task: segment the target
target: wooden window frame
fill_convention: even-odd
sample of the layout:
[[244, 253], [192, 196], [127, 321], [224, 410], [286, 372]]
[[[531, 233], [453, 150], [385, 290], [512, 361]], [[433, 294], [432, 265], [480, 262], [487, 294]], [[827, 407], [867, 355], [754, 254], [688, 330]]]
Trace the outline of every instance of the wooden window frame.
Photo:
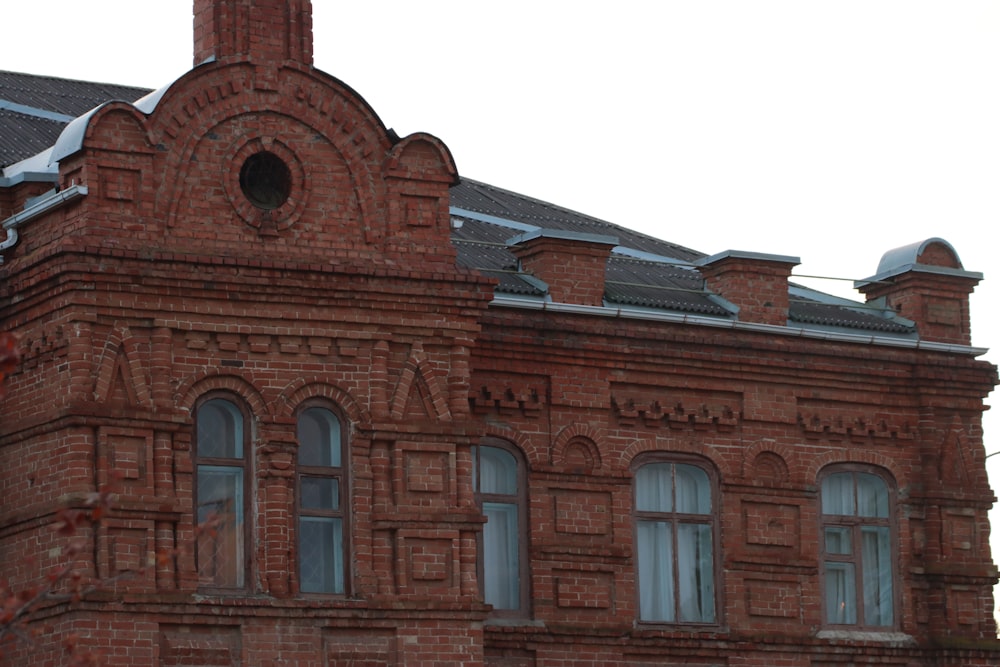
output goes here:
[[[491, 618], [504, 619], [521, 619], [530, 618], [532, 608], [529, 553], [529, 536], [528, 477], [525, 459], [521, 450], [509, 442], [496, 438], [486, 438], [473, 448], [473, 476], [474, 496], [477, 507], [482, 510], [484, 502], [515, 504], [518, 523], [517, 529], [518, 581], [518, 607], [508, 609], [494, 608], [490, 614]], [[517, 490], [515, 494], [503, 494], [483, 493], [480, 489], [480, 451], [482, 447], [490, 447], [504, 451], [513, 456], [516, 467], [516, 480]], [[479, 583], [480, 594], [485, 601], [485, 554], [484, 531], [479, 531], [477, 538], [477, 576]]]
[[[714, 466], [707, 460], [697, 456], [680, 453], [660, 452], [651, 452], [636, 457], [631, 466], [633, 476], [631, 505], [634, 547], [633, 563], [636, 586], [635, 595], [637, 623], [643, 626], [655, 626], [682, 627], [694, 629], [714, 629], [722, 626], [724, 609], [722, 592], [723, 586], [721, 527], [719, 476]], [[705, 514], [692, 514], [675, 512], [658, 512], [639, 510], [636, 476], [640, 469], [650, 464], [667, 464], [692, 466], [701, 470], [707, 475], [711, 508], [710, 512]], [[642, 583], [639, 571], [639, 524], [643, 521], [662, 521], [671, 523], [671, 538], [675, 547], [672, 549], [674, 586], [674, 620], [642, 619], [641, 600]], [[710, 621], [700, 621], [678, 620], [680, 615], [679, 572], [677, 541], [677, 527], [679, 523], [710, 526], [712, 541], [712, 595], [714, 618]]]
[[[202, 469], [210, 467], [240, 470], [242, 478], [242, 518], [243, 522], [242, 567], [242, 582], [232, 586], [201, 583], [200, 548], [196, 542], [195, 557], [199, 583], [199, 590], [212, 592], [227, 593], [248, 591], [252, 580], [252, 554], [254, 519], [252, 496], [252, 423], [251, 414], [245, 403], [239, 396], [223, 392], [211, 392], [199, 398], [194, 408], [192, 454], [194, 481], [192, 486], [193, 516], [196, 523], [201, 524], [199, 506], [199, 479]], [[232, 407], [241, 419], [242, 457], [236, 458], [202, 456], [200, 451], [199, 414], [206, 405], [216, 401], [224, 402]], [[209, 523], [197, 526], [199, 534], [210, 535], [219, 529]]]
[[[350, 556], [351, 550], [350, 509], [350, 451], [347, 424], [343, 412], [335, 405], [327, 401], [317, 400], [310, 400], [303, 403], [296, 412], [296, 441], [300, 442], [299, 421], [305, 412], [314, 409], [325, 410], [336, 420], [339, 431], [340, 466], [303, 466], [298, 455], [296, 459], [295, 490], [295, 545], [297, 556], [295, 564], [296, 574], [296, 586], [300, 593], [307, 596], [344, 597], [351, 594], [351, 577]], [[301, 520], [303, 516], [326, 518], [339, 518], [341, 522], [341, 558], [342, 568], [340, 574], [343, 580], [343, 591], [302, 591], [301, 538]], [[338, 488], [338, 508], [334, 510], [308, 509], [302, 507], [302, 481], [304, 477], [311, 478], [336, 479]]]
[[[897, 488], [895, 480], [891, 474], [880, 467], [860, 464], [840, 463], [824, 467], [818, 475], [819, 501], [819, 559], [822, 626], [830, 630], [854, 630], [874, 632], [890, 632], [900, 629], [900, 584], [899, 580], [897, 510], [895, 495]], [[884, 625], [871, 625], [864, 622], [864, 565], [861, 544], [861, 529], [866, 526], [883, 527], [888, 528], [889, 532], [891, 578], [892, 586], [891, 604], [892, 622]], [[851, 624], [830, 622], [827, 615], [827, 561], [853, 563], [855, 570], [855, 593], [854, 598], [859, 622]], [[826, 478], [838, 473], [851, 473], [853, 480], [855, 515], [825, 514], [823, 506], [823, 484]], [[867, 474], [878, 478], [884, 483], [888, 502], [887, 517], [865, 517], [857, 514], [857, 474]], [[851, 529], [853, 551], [849, 558], [845, 554], [826, 553], [826, 527], [845, 527]]]

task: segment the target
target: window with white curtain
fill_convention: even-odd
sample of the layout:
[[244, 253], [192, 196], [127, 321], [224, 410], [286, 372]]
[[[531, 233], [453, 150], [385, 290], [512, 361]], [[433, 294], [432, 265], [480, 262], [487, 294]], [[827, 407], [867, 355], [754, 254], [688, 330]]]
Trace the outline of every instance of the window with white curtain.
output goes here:
[[895, 625], [894, 604], [892, 507], [889, 481], [874, 470], [837, 466], [823, 471], [821, 479], [822, 535], [821, 546], [823, 574], [824, 613], [826, 624], [884, 628]]
[[716, 577], [714, 481], [709, 468], [693, 460], [669, 460], [657, 458], [642, 463], [635, 471], [634, 485], [639, 603], [639, 620], [647, 622], [674, 623], [716, 623]]
[[235, 402], [222, 397], [210, 397], [196, 405], [194, 458], [196, 479], [194, 498], [198, 531], [196, 554], [200, 586], [210, 588], [232, 589], [245, 587], [248, 546], [246, 487], [248, 480], [248, 432], [246, 415]]
[[526, 561], [526, 500], [523, 464], [519, 452], [502, 442], [490, 440], [490, 444], [479, 445], [475, 451], [474, 482], [477, 501], [486, 519], [480, 543], [479, 574], [484, 601], [493, 606], [495, 615], [514, 616], [528, 613]]
[[343, 463], [342, 430], [341, 421], [333, 411], [324, 406], [313, 405], [299, 412], [297, 423], [297, 435], [299, 446], [297, 463], [299, 587], [302, 593], [345, 594], [345, 506], [347, 502], [345, 467]]

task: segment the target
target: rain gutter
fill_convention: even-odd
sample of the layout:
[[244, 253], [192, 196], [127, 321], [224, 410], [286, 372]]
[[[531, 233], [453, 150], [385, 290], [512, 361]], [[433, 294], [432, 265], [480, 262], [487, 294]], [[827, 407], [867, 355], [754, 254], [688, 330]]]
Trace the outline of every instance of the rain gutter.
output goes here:
[[494, 306], [546, 311], [557, 313], [687, 324], [794, 337], [858, 344], [863, 344], [941, 352], [979, 357], [989, 351], [985, 348], [909, 339], [900, 339], [881, 336], [852, 334], [803, 328], [755, 323], [672, 312], [661, 312], [624, 307], [590, 306], [524, 299], [500, 295], [496, 295], [490, 305]]
[[20, 212], [8, 218], [2, 222], [2, 228], [6, 233], [6, 238], [0, 241], [0, 265], [3, 261], [2, 253], [16, 245], [19, 239], [18, 229], [23, 225], [65, 204], [88, 195], [88, 186], [74, 184], [60, 191], [39, 197], [30, 205]]

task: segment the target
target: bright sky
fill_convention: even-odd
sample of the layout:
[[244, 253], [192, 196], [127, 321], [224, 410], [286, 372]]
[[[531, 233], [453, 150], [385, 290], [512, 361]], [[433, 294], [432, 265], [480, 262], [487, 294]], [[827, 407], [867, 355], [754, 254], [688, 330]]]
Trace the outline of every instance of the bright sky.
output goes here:
[[[966, 269], [986, 274], [972, 299], [973, 344], [1000, 349], [1000, 271], [996, 271], [1000, 213], [1000, 4], [994, 0], [754, 0], [621, 0], [614, 2], [511, 0], [504, 2], [382, 0], [378, 2], [314, 1], [315, 65], [351, 85], [399, 135], [427, 130], [450, 146], [461, 174], [594, 215], [708, 253], [737, 249], [801, 257], [797, 273], [853, 279], [872, 276], [884, 251], [926, 238], [942, 236], [956, 248]], [[42, 11], [35, 3], [5, 2], [1, 69], [152, 87], [166, 85], [191, 67], [191, 0], [47, 0]], [[1000, 451], [1000, 414], [986, 414], [986, 451]], [[812, 283], [829, 292], [858, 298], [849, 282]], [[1000, 458], [989, 459], [994, 487], [1000, 483]], [[1000, 526], [992, 550], [1000, 555]], [[1000, 361], [993, 349], [984, 358]]]

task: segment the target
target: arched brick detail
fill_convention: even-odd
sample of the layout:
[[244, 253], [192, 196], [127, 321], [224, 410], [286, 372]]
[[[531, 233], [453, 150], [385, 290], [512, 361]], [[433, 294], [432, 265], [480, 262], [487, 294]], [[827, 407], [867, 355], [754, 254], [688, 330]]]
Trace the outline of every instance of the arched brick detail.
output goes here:
[[[162, 208], [158, 213], [172, 226], [182, 199], [172, 195], [188, 178], [191, 160], [203, 139], [216, 127], [229, 119], [255, 113], [264, 116], [281, 115], [281, 109], [275, 109], [273, 91], [256, 89], [256, 69], [248, 63], [226, 64], [218, 63], [197, 68], [179, 79], [164, 93], [155, 110], [150, 132], [154, 142], [172, 146], [166, 157], [163, 174], [166, 185], [158, 195]], [[373, 171], [382, 166], [372, 162], [372, 151], [384, 154], [391, 148], [386, 130], [377, 116], [357, 94], [333, 78], [323, 81], [310, 70], [308, 74], [285, 66], [276, 80], [279, 98], [283, 100], [285, 116], [292, 118], [329, 140], [331, 148], [339, 154], [348, 167], [359, 208], [359, 226], [366, 231], [366, 242], [376, 242], [381, 233], [379, 210], [384, 194], [376, 184], [382, 182]], [[267, 134], [267, 127], [261, 127], [261, 135]], [[261, 122], [265, 126], [269, 123], [265, 117]]]
[[316, 377], [300, 378], [288, 386], [274, 402], [272, 412], [277, 417], [292, 417], [298, 406], [303, 402], [311, 398], [326, 398], [338, 406], [350, 422], [359, 426], [366, 426], [370, 424], [370, 416], [360, 403], [347, 391]]
[[271, 416], [268, 403], [264, 398], [261, 392], [248, 380], [240, 376], [229, 374], [221, 374], [214, 370], [210, 370], [190, 378], [178, 388], [177, 396], [181, 397], [178, 403], [178, 407], [191, 412], [195, 403], [199, 397], [209, 392], [218, 390], [231, 392], [243, 398], [250, 407], [254, 417], [259, 418]]
[[543, 448], [536, 447], [528, 437], [528, 436], [517, 430], [493, 424], [489, 424], [486, 428], [483, 434], [484, 437], [490, 437], [508, 441], [520, 449], [524, 456], [526, 464], [530, 470], [533, 467], [544, 466], [546, 462], [545, 458], [546, 454]]
[[409, 179], [430, 180], [440, 180], [450, 184], [457, 181], [458, 172], [451, 152], [441, 140], [429, 134], [420, 132], [409, 135], [397, 143], [388, 154], [385, 164], [385, 170], [387, 174]]
[[710, 462], [718, 472], [720, 483], [727, 477], [731, 477], [736, 473], [718, 454], [716, 450], [700, 440], [693, 442], [689, 440], [647, 437], [636, 439], [631, 445], [623, 450], [617, 462], [620, 470], [629, 471], [636, 457], [647, 452], [682, 453], [695, 455], [703, 458]]
[[853, 448], [844, 450], [837, 449], [809, 458], [804, 471], [811, 483], [815, 483], [821, 470], [829, 465], [843, 463], [859, 463], [879, 467], [887, 471], [893, 478], [898, 489], [902, 489], [912, 482], [900, 468], [897, 462], [890, 458], [866, 448]]
[[557, 466], [565, 466], [568, 449], [579, 447], [585, 448], [586, 456], [590, 463], [588, 471], [593, 472], [603, 469], [603, 458], [597, 443], [603, 439], [603, 433], [587, 424], [575, 423], [563, 428], [555, 437], [552, 449], [552, 463]]
[[790, 447], [769, 439], [764, 439], [758, 441], [744, 450], [741, 475], [746, 481], [753, 481], [759, 465], [762, 461], [761, 457], [769, 454], [776, 459], [775, 463], [780, 467], [783, 466], [783, 479], [770, 481], [810, 483], [815, 481], [814, 477], [800, 479], [793, 472], [795, 457], [794, 453]]

